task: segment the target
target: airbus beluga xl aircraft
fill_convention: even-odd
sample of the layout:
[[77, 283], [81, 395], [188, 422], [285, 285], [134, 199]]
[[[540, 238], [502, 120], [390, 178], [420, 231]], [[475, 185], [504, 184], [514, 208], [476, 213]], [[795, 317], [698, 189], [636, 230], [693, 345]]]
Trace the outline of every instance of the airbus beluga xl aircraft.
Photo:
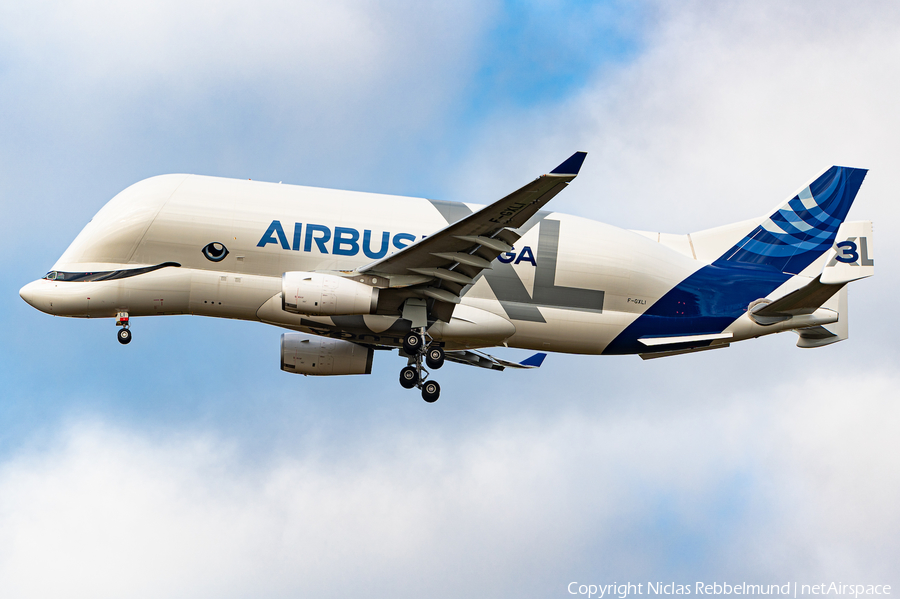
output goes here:
[[[732, 342], [788, 330], [797, 332], [799, 348], [821, 347], [847, 338], [847, 282], [873, 275], [872, 222], [844, 222], [867, 171], [833, 165], [764, 217], [684, 235], [630, 231], [543, 208], [576, 177], [587, 154], [579, 151], [552, 171], [488, 206], [190, 175], [163, 175], [140, 181], [118, 194], [95, 215], [46, 276], [21, 288], [20, 297], [39, 310], [58, 316], [115, 318], [119, 343], [131, 342], [131, 316], [190, 314], [258, 321], [291, 330], [281, 335], [281, 368], [287, 372], [312, 375], [370, 374], [375, 350], [394, 349], [408, 362], [399, 375], [403, 388], [419, 387], [426, 402], [436, 401], [441, 387], [428, 375], [448, 361], [497, 370], [539, 367], [547, 352], [636, 355], [652, 358], [727, 347]], [[541, 351], [519, 363], [494, 358], [480, 350], [498, 345]]]

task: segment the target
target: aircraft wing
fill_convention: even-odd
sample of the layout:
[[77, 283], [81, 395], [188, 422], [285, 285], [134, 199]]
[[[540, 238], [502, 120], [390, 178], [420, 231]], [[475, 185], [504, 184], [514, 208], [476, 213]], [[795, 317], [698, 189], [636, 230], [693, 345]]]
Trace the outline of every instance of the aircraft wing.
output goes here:
[[500, 254], [509, 251], [520, 236], [513, 230], [522, 226], [577, 175], [586, 156], [586, 152], [577, 152], [551, 172], [541, 176], [505, 197], [425, 238], [387, 257], [362, 267], [359, 271], [404, 281], [407, 288], [414, 286], [414, 294], [450, 305], [458, 303], [463, 291]]
[[506, 368], [521, 369], [530, 369], [539, 368], [542, 364], [547, 355], [546, 353], [536, 353], [520, 362], [513, 362], [501, 359], [479, 351], [464, 350], [462, 351], [450, 351], [446, 353], [445, 359], [452, 362], [463, 364], [476, 366], [488, 369], [502, 371]]
[[520, 227], [576, 177], [586, 156], [586, 152], [577, 152], [551, 172], [541, 176], [505, 197], [425, 238], [385, 258], [360, 268], [360, 272], [370, 272], [382, 274], [423, 274], [414, 269], [440, 269], [455, 270], [454, 265], [472, 267], [476, 262], [483, 270], [482, 260], [456, 261], [457, 253], [478, 257], [482, 248], [493, 256], [488, 263], [501, 253], [511, 250], [510, 243], [500, 238], [510, 236], [498, 235], [506, 228], [514, 229]]

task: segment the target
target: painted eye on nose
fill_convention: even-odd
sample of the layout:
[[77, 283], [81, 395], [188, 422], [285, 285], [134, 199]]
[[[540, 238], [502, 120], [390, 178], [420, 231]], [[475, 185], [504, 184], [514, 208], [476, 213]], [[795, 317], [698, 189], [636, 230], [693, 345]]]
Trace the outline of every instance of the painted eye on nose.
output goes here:
[[218, 262], [224, 259], [229, 253], [227, 249], [223, 244], [216, 242], [212, 242], [203, 247], [202, 254], [209, 260], [213, 262]]

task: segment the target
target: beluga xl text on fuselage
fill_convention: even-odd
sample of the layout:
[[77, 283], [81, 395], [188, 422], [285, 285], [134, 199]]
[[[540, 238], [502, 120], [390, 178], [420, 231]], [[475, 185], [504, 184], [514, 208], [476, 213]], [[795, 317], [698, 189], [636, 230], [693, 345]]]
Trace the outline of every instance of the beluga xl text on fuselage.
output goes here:
[[[375, 349], [396, 349], [407, 362], [399, 377], [403, 388], [419, 387], [426, 402], [437, 400], [441, 387], [428, 375], [448, 361], [498, 370], [539, 367], [546, 353], [631, 354], [652, 358], [727, 347], [729, 343], [787, 330], [796, 331], [800, 348], [821, 347], [847, 338], [847, 283], [874, 274], [871, 221], [845, 221], [867, 170], [832, 165], [765, 216], [685, 235], [631, 231], [543, 208], [578, 175], [586, 154], [580, 151], [548, 173], [488, 206], [182, 174], [157, 176], [132, 185], [107, 203], [81, 232], [46, 276], [23, 287], [19, 295], [37, 309], [58, 316], [115, 318], [119, 342], [131, 342], [131, 317], [170, 314], [190, 314], [258, 321], [291, 330], [281, 335], [281, 368], [288, 372], [312, 375], [370, 374]], [[497, 345], [541, 351], [518, 363], [496, 358], [481, 351]]]

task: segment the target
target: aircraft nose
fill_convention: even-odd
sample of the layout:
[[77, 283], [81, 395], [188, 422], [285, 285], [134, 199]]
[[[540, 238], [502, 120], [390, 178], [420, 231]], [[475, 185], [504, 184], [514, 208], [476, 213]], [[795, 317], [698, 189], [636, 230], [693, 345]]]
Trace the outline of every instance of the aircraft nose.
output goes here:
[[34, 291], [35, 281], [24, 286], [19, 290], [19, 294], [22, 299], [28, 303], [33, 306], [34, 304], [33, 297], [34, 299]]
[[52, 313], [52, 305], [50, 300], [44, 292], [47, 281], [41, 280], [36, 280], [22, 287], [19, 292], [20, 297], [30, 305], [37, 309], [47, 313]]

